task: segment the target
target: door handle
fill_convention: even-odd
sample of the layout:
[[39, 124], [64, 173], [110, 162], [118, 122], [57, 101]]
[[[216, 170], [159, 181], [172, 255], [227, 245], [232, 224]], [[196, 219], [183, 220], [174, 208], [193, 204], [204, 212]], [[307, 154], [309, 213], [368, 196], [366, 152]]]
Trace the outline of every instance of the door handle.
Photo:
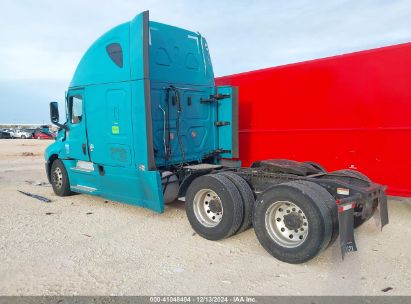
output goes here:
[[86, 154], [86, 144], [82, 144], [82, 148], [83, 154]]

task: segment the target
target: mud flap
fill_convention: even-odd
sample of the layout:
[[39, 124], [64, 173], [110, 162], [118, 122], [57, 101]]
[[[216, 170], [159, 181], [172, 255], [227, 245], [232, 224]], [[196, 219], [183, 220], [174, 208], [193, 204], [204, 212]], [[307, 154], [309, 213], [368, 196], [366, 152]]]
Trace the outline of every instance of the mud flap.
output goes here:
[[381, 223], [381, 231], [383, 227], [389, 223], [388, 212], [387, 202], [387, 198], [384, 194], [379, 200], [379, 208]]
[[343, 261], [346, 253], [357, 251], [357, 249], [354, 237], [354, 211], [355, 203], [347, 203], [349, 204], [340, 205], [338, 208], [339, 233], [341, 253]]

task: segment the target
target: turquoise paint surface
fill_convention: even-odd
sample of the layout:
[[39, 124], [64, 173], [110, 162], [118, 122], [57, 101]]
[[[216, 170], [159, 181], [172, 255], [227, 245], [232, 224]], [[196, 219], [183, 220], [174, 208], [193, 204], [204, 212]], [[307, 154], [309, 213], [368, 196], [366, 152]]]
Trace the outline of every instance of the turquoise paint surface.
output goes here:
[[[155, 154], [155, 162], [158, 167], [166, 167], [173, 164], [178, 164], [182, 162], [199, 161], [201, 162], [205, 155], [213, 152], [217, 147], [217, 131], [213, 124], [217, 116], [216, 107], [211, 104], [201, 103], [200, 99], [207, 99], [214, 94], [214, 75], [206, 40], [198, 33], [156, 22], [150, 21], [150, 40], [149, 47], [152, 115], [153, 139]], [[167, 102], [167, 89], [171, 86], [177, 87], [180, 100], [181, 107], [171, 101], [175, 91], [169, 90], [168, 103]], [[169, 113], [169, 131], [164, 132], [165, 111]], [[170, 155], [166, 158], [167, 152], [164, 142], [169, 137]]]
[[[137, 80], [145, 78], [144, 71], [144, 55], [143, 34], [143, 30], [144, 26], [148, 28], [148, 11], [145, 21], [144, 14], [139, 14], [129, 23], [130, 31], [129, 38], [130, 36], [130, 45], [129, 43], [130, 55], [129, 59], [130, 61], [130, 75], [129, 80]], [[147, 74], [146, 77], [150, 77]]]
[[[70, 169], [67, 170], [72, 191], [88, 194], [90, 194], [125, 203], [132, 205], [144, 207], [160, 213], [164, 211], [164, 204], [158, 204], [163, 200], [161, 182], [158, 172], [154, 171], [142, 171], [131, 168], [125, 168], [110, 166], [105, 166], [105, 177], [100, 177], [97, 165], [94, 164], [94, 172], [80, 172]], [[82, 191], [72, 187], [79, 184], [86, 187], [95, 188], [94, 192]], [[65, 168], [74, 168], [76, 165], [76, 160], [64, 160]]]
[[[91, 45], [79, 63], [68, 90], [68, 96], [81, 92], [83, 96], [83, 114], [82, 123], [76, 126], [72, 125], [69, 118], [67, 124], [70, 129], [65, 135], [61, 130], [56, 142], [49, 146], [45, 153], [46, 160], [55, 155], [62, 159], [67, 169], [71, 186], [74, 191], [93, 194], [115, 200], [152, 209], [157, 212], [164, 212], [164, 206], [161, 183], [160, 170], [172, 164], [195, 161], [201, 162], [205, 156], [221, 146], [229, 147], [230, 141], [219, 142], [219, 131], [214, 125], [218, 115], [224, 115], [227, 110], [218, 112], [217, 104], [210, 103], [201, 103], [200, 99], [208, 99], [215, 91], [213, 70], [206, 40], [197, 33], [148, 20], [148, 11], [136, 16], [132, 21], [119, 25], [103, 35]], [[171, 156], [165, 161], [164, 142], [164, 113], [161, 109], [167, 108], [166, 89], [171, 86], [178, 88], [180, 98], [181, 110], [169, 97], [170, 137]], [[107, 54], [107, 46], [113, 43], [121, 45], [124, 66], [120, 67]], [[78, 160], [89, 161], [94, 170], [78, 171]], [[178, 132], [183, 146], [178, 143]], [[86, 148], [86, 153], [81, 152], [84, 144]], [[177, 133], [177, 116], [180, 127]]]
[[[106, 33], [93, 43], [84, 55], [78, 65], [69, 87], [82, 87], [88, 85], [93, 85], [105, 83], [125, 81], [130, 81], [130, 23], [124, 23], [114, 28]], [[106, 48], [110, 43], [120, 42], [120, 40], [123, 52], [123, 68], [119, 68], [110, 58], [107, 53]]]
[[150, 35], [150, 41], [149, 45], [150, 53], [150, 78], [152, 82], [172, 83], [182, 85], [198, 86], [211, 88], [214, 87], [214, 75], [207, 43], [203, 36], [197, 33], [176, 27], [156, 22], [150, 21], [149, 25]]
[[147, 141], [147, 123], [146, 116], [144, 115], [146, 107], [142, 100], [144, 100], [145, 91], [144, 84], [144, 80], [139, 80], [137, 81], [130, 81], [132, 98], [131, 101], [131, 110], [130, 112], [133, 123], [133, 130], [135, 130], [132, 138], [134, 151], [135, 163], [136, 168], [143, 168], [148, 171], [149, 166], [149, 158], [148, 154]]
[[[98, 85], [88, 86], [84, 89], [87, 95], [87, 101], [91, 99], [98, 102], [86, 102], [86, 113], [88, 145], [93, 147], [89, 151], [91, 161], [94, 163], [109, 166], [115, 166], [128, 168], [131, 167], [135, 168], [134, 164], [133, 149], [133, 131], [132, 118], [130, 114], [131, 110], [131, 87], [129, 82], [116, 82], [103, 85]], [[118, 127], [118, 133], [113, 133], [113, 126]]]
[[219, 148], [223, 150], [227, 150], [232, 152], [220, 154], [222, 158], [229, 158], [238, 157], [238, 155], [233, 155], [233, 148], [234, 143], [233, 141], [236, 136], [238, 140], [238, 129], [236, 128], [233, 129], [234, 119], [236, 119], [232, 116], [237, 114], [233, 112], [233, 98], [232, 100], [233, 92], [233, 88], [230, 86], [222, 86], [217, 88], [217, 92], [220, 94], [226, 94], [230, 95], [230, 98], [226, 98], [218, 101], [217, 105], [218, 111], [218, 120], [231, 123], [229, 125], [218, 127], [218, 136]]
[[[70, 129], [70, 130], [67, 134], [67, 139], [65, 145], [69, 147], [66, 151], [67, 157], [84, 161], [89, 161], [90, 159], [88, 152], [84, 153], [84, 149], [83, 145], [87, 145], [87, 141], [86, 124], [87, 116], [85, 104], [86, 104], [86, 97], [85, 90], [80, 88], [76, 88], [68, 91], [67, 99], [70, 100], [70, 98], [81, 97], [81, 106], [78, 110], [82, 111], [82, 117], [80, 121], [74, 123], [70, 118], [66, 122]], [[70, 109], [69, 114], [70, 116]]]

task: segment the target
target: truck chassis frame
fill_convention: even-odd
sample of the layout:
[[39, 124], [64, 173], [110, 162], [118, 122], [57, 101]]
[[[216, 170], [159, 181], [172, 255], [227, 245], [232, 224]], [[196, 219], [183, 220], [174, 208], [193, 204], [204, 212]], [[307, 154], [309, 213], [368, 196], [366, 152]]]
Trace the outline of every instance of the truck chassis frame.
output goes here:
[[[334, 200], [335, 205], [332, 212], [333, 220], [338, 225], [333, 227], [333, 237], [330, 241], [330, 246], [339, 235], [339, 245], [343, 259], [347, 252], [358, 251], [354, 236], [354, 229], [371, 218], [377, 209], [379, 210], [381, 230], [388, 222], [387, 200], [384, 186], [372, 182], [364, 175], [354, 170], [341, 170], [333, 172], [326, 172], [320, 165], [313, 163], [302, 163], [285, 160], [265, 160], [267, 161], [256, 162], [250, 167], [229, 167], [203, 164], [183, 167], [178, 173], [180, 184], [178, 196], [185, 197], [187, 190], [195, 179], [205, 175], [216, 175], [226, 172], [231, 172], [245, 180], [252, 190], [257, 204], [263, 194], [270, 191], [275, 191], [275, 186], [291, 183], [311, 183], [317, 185], [328, 192]], [[286, 260], [292, 263], [296, 261]]]

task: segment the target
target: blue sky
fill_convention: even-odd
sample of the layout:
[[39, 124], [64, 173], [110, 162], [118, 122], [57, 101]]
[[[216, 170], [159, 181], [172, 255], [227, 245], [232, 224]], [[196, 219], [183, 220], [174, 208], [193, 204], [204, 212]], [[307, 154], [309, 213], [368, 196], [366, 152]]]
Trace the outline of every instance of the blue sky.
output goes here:
[[248, 0], [226, 1], [191, 0], [169, 1], [146, 1], [118, 0], [114, 1], [82, 0], [62, 0], [56, 1], [36, 0], [0, 0], [0, 123], [45, 123], [49, 122], [48, 103], [52, 100], [63, 101], [65, 91], [78, 62], [90, 44], [103, 33], [118, 24], [129, 20], [141, 11], [150, 10], [150, 19], [200, 32], [208, 41], [215, 73], [219, 76], [317, 58], [411, 41], [411, 1], [404, 0], [344, 1], [321, 0], [255, 1]]

